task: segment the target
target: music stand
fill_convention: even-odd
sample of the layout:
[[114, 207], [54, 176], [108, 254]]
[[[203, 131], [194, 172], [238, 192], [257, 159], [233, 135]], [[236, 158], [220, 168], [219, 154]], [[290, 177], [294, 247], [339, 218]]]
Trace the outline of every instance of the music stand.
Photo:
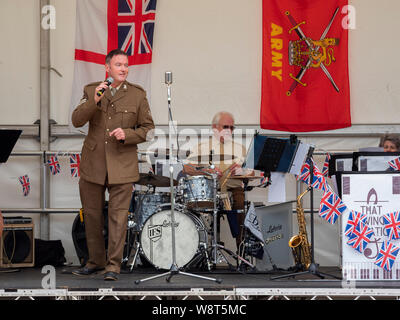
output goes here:
[[6, 163], [14, 147], [22, 132], [22, 130], [18, 130], [0, 129], [0, 163]]
[[267, 175], [271, 172], [279, 172], [299, 174], [302, 165], [308, 151], [307, 145], [301, 143], [294, 134], [289, 137], [291, 138], [278, 138], [265, 136], [255, 133], [247, 154], [243, 167], [246, 168], [264, 171]]
[[[2, 163], [6, 163], [14, 147], [22, 132], [22, 130], [4, 129], [0, 129], [0, 166], [1, 164]], [[0, 268], [0, 272], [15, 272], [20, 270], [18, 269], [11, 269], [13, 270], [8, 269]], [[0, 232], [0, 241], [3, 241], [2, 234], [2, 232]], [[0, 219], [2, 219], [1, 212], [0, 213]]]

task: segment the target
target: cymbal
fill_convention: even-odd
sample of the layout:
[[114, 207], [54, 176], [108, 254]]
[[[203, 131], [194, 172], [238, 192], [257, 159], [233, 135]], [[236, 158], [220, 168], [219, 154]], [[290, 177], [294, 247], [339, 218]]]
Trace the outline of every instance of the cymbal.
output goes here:
[[[140, 177], [139, 181], [135, 182], [135, 184], [144, 185], [149, 185], [157, 187], [169, 187], [170, 185], [170, 178], [164, 176], [156, 175], [155, 175], [151, 173], [140, 173]], [[173, 180], [173, 184], [174, 186], [178, 185], [178, 181], [174, 179]]]
[[240, 175], [242, 176], [232, 176], [232, 175], [228, 178], [233, 179], [244, 179], [242, 180], [246, 179], [253, 180], [265, 178], [262, 176], [249, 176], [251, 175], [246, 176]]
[[237, 157], [233, 155], [221, 154], [215, 154], [211, 155], [201, 155], [188, 157], [187, 160], [190, 161], [201, 163], [206, 163], [216, 161], [220, 161], [233, 160], [237, 158]]

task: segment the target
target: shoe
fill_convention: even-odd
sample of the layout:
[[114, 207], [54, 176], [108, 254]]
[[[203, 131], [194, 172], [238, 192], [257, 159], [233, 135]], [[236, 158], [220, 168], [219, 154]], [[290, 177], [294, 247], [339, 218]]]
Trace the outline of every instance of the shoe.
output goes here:
[[104, 270], [104, 268], [89, 268], [85, 266], [85, 267], [80, 268], [72, 271], [72, 274], [80, 276], [85, 276], [93, 274], [99, 271]]
[[110, 271], [109, 271], [104, 274], [104, 280], [107, 281], [114, 281], [118, 280], [118, 274], [114, 272]]

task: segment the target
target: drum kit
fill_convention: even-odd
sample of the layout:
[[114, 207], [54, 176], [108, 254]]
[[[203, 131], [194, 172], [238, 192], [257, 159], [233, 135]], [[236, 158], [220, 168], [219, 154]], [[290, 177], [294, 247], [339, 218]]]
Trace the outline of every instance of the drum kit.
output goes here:
[[[223, 262], [232, 268], [231, 260], [227, 259], [227, 255], [231, 256], [238, 266], [241, 261], [254, 269], [253, 264], [226, 247], [219, 240], [219, 221], [222, 215], [229, 213], [239, 214], [245, 210], [231, 210], [230, 201], [228, 194], [220, 191], [221, 183], [218, 179], [216, 174], [209, 173], [213, 166], [212, 161], [209, 166], [202, 169], [200, 175], [188, 176], [183, 169], [178, 180], [173, 179], [174, 222], [176, 264], [186, 270], [195, 267], [204, 268], [209, 271]], [[142, 264], [148, 263], [157, 269], [165, 270], [170, 268], [172, 262], [171, 192], [157, 192], [157, 188], [171, 187], [171, 178], [162, 176], [151, 173], [141, 173], [136, 185], [143, 187], [133, 192], [128, 216], [127, 237], [123, 261], [126, 267], [130, 263], [130, 271], [139, 264], [139, 259]], [[242, 180], [259, 179], [260, 177], [249, 176], [237, 177]]]

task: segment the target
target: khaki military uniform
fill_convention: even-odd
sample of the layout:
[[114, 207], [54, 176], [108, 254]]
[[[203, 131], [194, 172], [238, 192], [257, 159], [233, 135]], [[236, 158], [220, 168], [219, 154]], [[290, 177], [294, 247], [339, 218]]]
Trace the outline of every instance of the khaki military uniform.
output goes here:
[[[155, 129], [145, 91], [140, 87], [125, 81], [113, 96], [110, 89], [106, 90], [103, 97], [97, 105], [94, 100], [95, 90], [100, 82], [91, 83], [85, 86], [82, 99], [72, 114], [72, 122], [75, 127], [80, 127], [89, 122], [89, 130], [83, 144], [80, 167], [80, 194], [84, 214], [86, 234], [89, 256], [87, 264], [88, 268], [105, 267], [106, 271], [119, 272], [125, 242], [128, 211], [132, 193], [132, 183], [138, 181], [140, 176], [138, 167], [137, 144], [144, 142], [150, 130]], [[104, 227], [103, 214], [106, 188], [109, 193], [108, 218], [108, 258], [105, 253], [103, 229]], [[118, 141], [114, 136], [110, 138], [110, 132], [117, 128], [123, 128], [126, 137], [124, 141]]]

